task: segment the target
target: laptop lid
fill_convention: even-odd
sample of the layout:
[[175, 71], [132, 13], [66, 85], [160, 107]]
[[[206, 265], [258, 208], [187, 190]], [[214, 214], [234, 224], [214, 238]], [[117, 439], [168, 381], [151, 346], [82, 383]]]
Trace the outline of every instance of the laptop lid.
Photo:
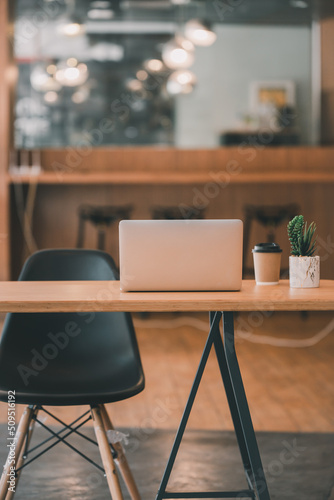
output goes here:
[[120, 285], [122, 291], [183, 291], [216, 290], [240, 290], [242, 280], [242, 247], [243, 225], [241, 220], [209, 220], [124, 220], [120, 222], [119, 229], [120, 261]]

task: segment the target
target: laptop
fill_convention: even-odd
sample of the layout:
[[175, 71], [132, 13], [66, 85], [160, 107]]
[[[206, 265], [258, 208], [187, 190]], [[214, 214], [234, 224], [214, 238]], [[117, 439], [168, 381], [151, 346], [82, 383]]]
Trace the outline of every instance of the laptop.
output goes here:
[[243, 224], [241, 220], [207, 220], [122, 220], [119, 225], [120, 265], [120, 286], [122, 292], [135, 291], [187, 291], [240, 290], [242, 281], [242, 252]]

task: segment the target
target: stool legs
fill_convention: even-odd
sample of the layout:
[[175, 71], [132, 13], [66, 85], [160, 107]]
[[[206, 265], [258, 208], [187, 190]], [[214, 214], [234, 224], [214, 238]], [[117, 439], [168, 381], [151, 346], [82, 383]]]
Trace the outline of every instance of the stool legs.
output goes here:
[[[78, 232], [77, 237], [76, 248], [83, 248], [84, 246], [85, 230], [85, 221], [83, 218], [79, 218]], [[97, 229], [97, 249], [104, 251], [105, 249], [105, 239], [106, 227], [104, 226], [98, 226]]]
[[247, 254], [248, 253], [250, 236], [251, 224], [252, 220], [251, 217], [247, 211], [244, 225], [243, 248], [243, 263], [242, 268], [243, 276], [246, 272]]
[[[112, 445], [118, 456], [115, 458], [115, 462], [122, 475], [124, 481], [128, 490], [132, 500], [140, 500], [140, 495], [136, 485], [131, 471], [129, 466], [121, 443], [113, 443]], [[100, 409], [104, 425], [106, 431], [111, 430], [115, 430], [111, 422], [107, 411], [104, 405], [100, 405]]]
[[[17, 469], [23, 457], [24, 446], [25, 442], [28, 437], [29, 426], [33, 417], [35, 413], [35, 410], [33, 406], [26, 407], [19, 423], [15, 437], [15, 448], [14, 455], [16, 461], [15, 465]], [[9, 484], [7, 483], [11, 465], [11, 451], [10, 451], [2, 474], [0, 482], [0, 500], [5, 500], [8, 498], [7, 494], [11, 493], [11, 497], [13, 496], [13, 492], [8, 491]], [[16, 488], [17, 479], [15, 482], [15, 490]]]
[[85, 228], [85, 221], [83, 218], [79, 217], [79, 221], [77, 239], [76, 248], [83, 248], [84, 244]]
[[108, 484], [112, 500], [123, 500], [123, 497], [112, 454], [109, 443], [107, 437], [105, 428], [103, 423], [100, 406], [96, 407], [91, 407], [91, 411], [92, 415], [95, 433], [97, 439], [98, 445]]
[[105, 249], [105, 233], [106, 229], [104, 226], [100, 226], [98, 227], [97, 240], [97, 246], [98, 250], [104, 251]]
[[276, 227], [275, 225], [271, 225], [269, 226], [268, 227], [267, 238], [267, 242], [270, 243], [274, 243], [276, 240]]

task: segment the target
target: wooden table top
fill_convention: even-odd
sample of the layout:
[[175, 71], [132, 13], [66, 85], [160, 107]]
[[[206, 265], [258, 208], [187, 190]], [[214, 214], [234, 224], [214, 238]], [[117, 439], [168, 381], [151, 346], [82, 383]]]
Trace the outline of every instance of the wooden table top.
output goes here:
[[334, 310], [334, 280], [321, 280], [319, 288], [307, 289], [290, 289], [288, 280], [282, 280], [277, 286], [257, 286], [253, 280], [243, 280], [241, 291], [235, 292], [135, 292], [121, 293], [119, 281], [93, 281], [17, 282], [0, 282], [0, 312], [65, 312], [88, 311], [127, 311], [131, 312], [146, 311], [182, 311], [186, 312], [195, 311], [271, 311]]

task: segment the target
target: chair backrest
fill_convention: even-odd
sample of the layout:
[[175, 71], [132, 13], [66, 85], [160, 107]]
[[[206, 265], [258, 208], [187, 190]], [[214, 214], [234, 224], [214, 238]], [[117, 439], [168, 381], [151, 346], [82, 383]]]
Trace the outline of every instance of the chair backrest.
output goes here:
[[[1, 386], [11, 388], [29, 386], [29, 390], [33, 391], [35, 386], [49, 391], [70, 391], [71, 381], [81, 382], [87, 392], [97, 389], [94, 380], [103, 378], [103, 372], [107, 366], [124, 367], [124, 374], [127, 367], [131, 367], [132, 378], [144, 379], [137, 342], [130, 313], [120, 312], [78, 312], [69, 313], [13, 313], [7, 314], [0, 343], [0, 368]], [[111, 256], [101, 251], [74, 249], [67, 250], [57, 249], [37, 252], [26, 261], [19, 277], [20, 281], [114, 280], [118, 278], [116, 267]], [[43, 360], [47, 359], [43, 372], [43, 377], [29, 376], [29, 370], [43, 365]], [[13, 371], [13, 367], [27, 367], [27, 377], [20, 370]], [[101, 287], [101, 291], [109, 291], [105, 282]], [[59, 381], [54, 385], [55, 373]]]
[[41, 281], [98, 280], [113, 280], [118, 279], [118, 272], [112, 257], [107, 253], [95, 250], [69, 249], [54, 249], [39, 251], [30, 256], [25, 263], [18, 279], [20, 281]]

